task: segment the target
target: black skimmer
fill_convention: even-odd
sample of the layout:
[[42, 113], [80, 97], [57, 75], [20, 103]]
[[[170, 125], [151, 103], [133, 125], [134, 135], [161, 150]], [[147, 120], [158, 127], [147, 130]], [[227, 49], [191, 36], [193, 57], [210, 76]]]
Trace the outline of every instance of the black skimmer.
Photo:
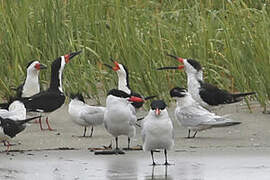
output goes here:
[[38, 61], [30, 61], [27, 66], [27, 74], [26, 78], [22, 84], [15, 89], [17, 93], [16, 97], [20, 98], [21, 97], [29, 97], [34, 95], [40, 92], [39, 75], [40, 70], [48, 68], [45, 66], [47, 65], [42, 64]]
[[142, 130], [143, 150], [146, 151], [151, 151], [152, 163], [153, 161], [152, 166], [156, 165], [153, 154], [155, 150], [160, 149], [164, 149], [165, 158], [165, 162], [164, 165], [170, 165], [167, 160], [167, 150], [171, 150], [174, 145], [173, 132], [173, 125], [168, 113], [166, 109], [166, 103], [162, 100], [155, 100], [151, 102], [151, 108], [149, 111], [148, 115], [143, 119], [142, 124]]
[[2, 142], [6, 145], [7, 142], [7, 151], [9, 150], [10, 142], [9, 144], [9, 139], [14, 137], [20, 132], [26, 128], [25, 123], [29, 121], [38, 117], [39, 119], [39, 116], [30, 119], [26, 119], [26, 109], [24, 105], [21, 101], [17, 100], [15, 100], [9, 105], [8, 110], [4, 109], [0, 109], [0, 123], [1, 121], [0, 128], [0, 141]]
[[[81, 51], [77, 51], [79, 52], [74, 52], [60, 57], [53, 61], [51, 67], [51, 76], [50, 87], [45, 91], [43, 91], [33, 96], [21, 99], [26, 107], [27, 111], [34, 112], [46, 113], [50, 113], [61, 107], [64, 104], [65, 100], [65, 96], [63, 91], [62, 82], [62, 75], [65, 65], [73, 58], [77, 55], [81, 53]], [[48, 130], [52, 131], [53, 130], [50, 126], [48, 120], [48, 115], [46, 118], [46, 123], [48, 127]], [[41, 120], [39, 121], [41, 130], [45, 130], [42, 127]]]
[[79, 94], [71, 94], [71, 100], [69, 104], [68, 110], [69, 114], [70, 115], [72, 120], [77, 124], [84, 127], [84, 130], [83, 137], [86, 137], [86, 133], [87, 127], [91, 126], [91, 132], [90, 137], [92, 137], [93, 131], [93, 127], [99, 125], [103, 124], [105, 107], [97, 106], [91, 106], [85, 103], [84, 99], [82, 95], [82, 94], [77, 93]]
[[[143, 98], [144, 100], [148, 100], [157, 97], [155, 96], [151, 96], [145, 97], [145, 98], [140, 95], [140, 94], [135, 92], [131, 90], [129, 82], [129, 74], [128, 70], [126, 66], [117, 62], [118, 61], [113, 61], [111, 58], [111, 62], [112, 60], [114, 64], [114, 67], [110, 66], [112, 65], [104, 64], [107, 68], [108, 67], [117, 73], [118, 77], [118, 89], [123, 91], [132, 96], [139, 97], [139, 98]], [[142, 107], [143, 106], [143, 102], [133, 102], [132, 104], [136, 109], [136, 110]]]
[[[19, 133], [23, 131], [26, 128], [25, 123], [26, 123], [34, 119], [39, 118], [39, 116], [35, 117], [34, 117], [22, 120], [14, 120], [10, 118], [4, 118], [0, 117], [0, 141], [2, 141], [3, 142], [5, 146], [7, 146], [7, 150], [6, 150], [8, 153], [10, 145], [9, 140], [14, 137]], [[6, 144], [7, 142], [7, 145]]]
[[175, 67], [166, 67], [158, 68], [158, 70], [171, 69], [182, 69], [184, 68], [187, 75], [187, 84], [189, 93], [191, 94], [194, 100], [195, 100], [201, 105], [206, 108], [220, 105], [225, 104], [229, 104], [238, 102], [242, 100], [246, 96], [255, 94], [255, 92], [240, 93], [236, 93], [234, 94], [227, 91], [219, 88], [211, 84], [204, 82], [203, 77], [203, 73], [202, 68], [199, 62], [195, 60], [191, 59], [184, 59], [173, 55], [168, 55], [178, 60], [180, 62], [184, 64], [184, 65], [179, 66]]
[[113, 89], [108, 92], [108, 94], [106, 100], [106, 107], [104, 115], [104, 124], [106, 129], [111, 135], [115, 137], [116, 144], [115, 153], [119, 153], [123, 152], [119, 150], [118, 143], [118, 136], [123, 135], [128, 136], [128, 147], [129, 149], [130, 142], [130, 138], [134, 137], [136, 133], [136, 129], [135, 127], [137, 119], [136, 116], [134, 107], [130, 104], [133, 102], [143, 102], [143, 99], [138, 97], [132, 96], [123, 91], [117, 89]]
[[32, 60], [34, 61], [30, 61], [27, 66], [27, 74], [25, 79], [23, 83], [16, 88], [14, 89], [13, 87], [13, 90], [16, 90], [16, 97], [12, 98], [10, 98], [8, 103], [2, 103], [1, 102], [0, 107], [4, 109], [8, 109], [9, 106], [12, 101], [17, 98], [25, 97], [29, 97], [34, 95], [40, 92], [39, 75], [39, 71], [47, 68], [44, 64], [42, 64], [38, 61]]
[[188, 138], [191, 138], [190, 135], [190, 131], [194, 131], [195, 132], [192, 138], [195, 138], [196, 135], [198, 131], [200, 131], [212, 128], [221, 127], [231, 126], [241, 124], [241, 122], [237, 122], [230, 119], [226, 118], [226, 116], [221, 117], [223, 116], [214, 115], [216, 114], [210, 112], [206, 109], [202, 107], [199, 103], [194, 100], [191, 95], [185, 88], [175, 87], [170, 92], [170, 96], [175, 99], [176, 99], [177, 105], [176, 109], [175, 110], [175, 118], [180, 122], [182, 126], [186, 127], [188, 130]]

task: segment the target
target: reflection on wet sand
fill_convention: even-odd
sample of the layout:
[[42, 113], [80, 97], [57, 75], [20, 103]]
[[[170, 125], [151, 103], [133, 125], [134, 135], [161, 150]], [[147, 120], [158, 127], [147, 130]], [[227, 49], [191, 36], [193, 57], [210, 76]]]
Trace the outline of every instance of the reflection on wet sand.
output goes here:
[[169, 175], [167, 173], [169, 167], [170, 169], [170, 166], [162, 165], [160, 166], [152, 166], [152, 175], [150, 176], [148, 175], [143, 178], [146, 180], [173, 180], [173, 178]]

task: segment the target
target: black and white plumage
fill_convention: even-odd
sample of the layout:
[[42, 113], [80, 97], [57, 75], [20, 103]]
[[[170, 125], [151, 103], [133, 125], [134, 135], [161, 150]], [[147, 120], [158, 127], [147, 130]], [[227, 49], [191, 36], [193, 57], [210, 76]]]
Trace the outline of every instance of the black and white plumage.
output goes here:
[[83, 94], [72, 94], [71, 96], [71, 100], [69, 104], [68, 111], [69, 115], [70, 115], [72, 120], [77, 124], [84, 127], [84, 132], [83, 137], [85, 137], [86, 132], [86, 128], [91, 126], [91, 132], [90, 137], [92, 137], [93, 131], [93, 127], [96, 126], [103, 124], [105, 107], [97, 106], [91, 106], [85, 103], [84, 99], [82, 95]]
[[[25, 98], [21, 98], [27, 110], [33, 112], [50, 113], [61, 107], [64, 103], [65, 101], [65, 97], [62, 86], [62, 74], [65, 66], [69, 61], [70, 60], [81, 52], [81, 51], [77, 52], [74, 52], [60, 57], [53, 61], [52, 65], [51, 66], [51, 76], [50, 87], [46, 90], [39, 93], [33, 96]], [[50, 126], [48, 121], [48, 117], [46, 117], [46, 122], [48, 126], [48, 130], [53, 130]], [[41, 129], [42, 131], [43, 129], [41, 123], [41, 121], [39, 121]]]
[[146, 151], [150, 151], [151, 153], [153, 164], [151, 165], [156, 165], [153, 154], [155, 149], [163, 149], [164, 151], [165, 157], [165, 161], [164, 165], [169, 165], [168, 161], [167, 160], [167, 150], [171, 150], [174, 145], [173, 126], [172, 122], [166, 109], [166, 105], [167, 106], [163, 100], [155, 100], [150, 104], [151, 108], [149, 111], [148, 115], [143, 119], [142, 124], [142, 130], [143, 150]]
[[[118, 89], [123, 91], [132, 96], [139, 97], [139, 98], [143, 98], [144, 100], [148, 100], [153, 98], [157, 96], [149, 96], [144, 98], [143, 96], [138, 93], [135, 92], [131, 90], [129, 80], [129, 73], [127, 67], [124, 65], [112, 60], [114, 64], [114, 67], [111, 66], [107, 64], [103, 64], [107, 67], [108, 67], [117, 73], [118, 77]], [[143, 106], [143, 102], [133, 102], [132, 105], [137, 109], [141, 108]]]
[[7, 150], [9, 149], [9, 139], [15, 137], [16, 135], [17, 134], [25, 129], [25, 123], [33, 119], [38, 118], [36, 117], [30, 119], [26, 119], [26, 109], [24, 105], [21, 101], [17, 100], [15, 100], [9, 105], [8, 110], [4, 109], [0, 109], [0, 123], [1, 121], [0, 128], [0, 141], [6, 143], [7, 141], [8, 145]]
[[130, 138], [134, 137], [136, 133], [136, 129], [135, 127], [137, 119], [136, 116], [134, 108], [131, 104], [133, 102], [143, 102], [143, 99], [136, 97], [130, 95], [123, 91], [117, 89], [113, 89], [108, 92], [108, 94], [106, 100], [106, 108], [104, 114], [104, 124], [106, 129], [111, 135], [115, 137], [116, 143], [116, 148], [117, 152], [119, 150], [118, 145], [118, 136], [122, 135], [127, 136], [129, 140], [128, 144], [128, 148], [129, 148]]
[[34, 95], [40, 92], [39, 75], [40, 70], [48, 68], [45, 66], [47, 65], [42, 64], [38, 61], [30, 61], [27, 66], [27, 73], [26, 77], [24, 81], [21, 85], [16, 88], [17, 95], [16, 96], [17, 98], [24, 97], [29, 97]]
[[242, 100], [246, 96], [255, 94], [255, 92], [241, 93], [231, 93], [225, 90], [219, 88], [211, 84], [204, 82], [203, 77], [203, 73], [202, 68], [199, 62], [195, 60], [191, 59], [185, 59], [177, 57], [178, 56], [168, 55], [176, 59], [180, 62], [185, 64], [177, 67], [167, 67], [159, 68], [159, 70], [168, 69], [182, 69], [184, 68], [187, 75], [187, 83], [188, 91], [192, 96], [192, 98], [198, 102], [201, 105], [206, 108], [220, 105], [225, 104], [229, 104], [238, 102]]
[[41, 117], [39, 116], [35, 117], [34, 117], [26, 119], [18, 120], [14, 120], [10, 118], [4, 118], [0, 117], [0, 141], [4, 142], [5, 144], [6, 142], [8, 143], [7, 147], [7, 151], [9, 150], [9, 146], [10, 146], [9, 140], [14, 137], [19, 133], [23, 131], [26, 128], [25, 123], [26, 123], [34, 119], [39, 118]]
[[222, 116], [214, 115], [216, 114], [210, 112], [206, 109], [202, 107], [199, 103], [195, 101], [187, 90], [183, 88], [175, 87], [170, 92], [170, 96], [175, 99], [176, 99], [177, 105], [176, 109], [175, 110], [175, 118], [180, 122], [182, 126], [187, 128], [188, 130], [188, 138], [190, 138], [190, 131], [194, 131], [195, 132], [193, 136], [193, 138], [195, 137], [198, 131], [200, 131], [212, 128], [219, 127], [223, 127], [236, 125], [241, 124], [241, 122], [237, 122], [225, 117], [226, 116]]
[[16, 97], [13, 97], [9, 99], [9, 102], [0, 104], [0, 107], [4, 109], [8, 109], [8, 108], [11, 102], [12, 104], [13, 99], [17, 99], [23, 97], [29, 97], [34, 95], [40, 92], [39, 75], [40, 70], [48, 68], [43, 64], [42, 64], [38, 61], [30, 61], [27, 66], [27, 74], [25, 79], [23, 83], [13, 90], [16, 90]]

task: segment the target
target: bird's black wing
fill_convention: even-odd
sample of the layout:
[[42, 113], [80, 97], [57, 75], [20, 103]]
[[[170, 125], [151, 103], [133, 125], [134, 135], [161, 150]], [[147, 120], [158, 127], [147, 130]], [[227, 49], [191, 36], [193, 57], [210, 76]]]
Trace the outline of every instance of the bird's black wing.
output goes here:
[[59, 108], [63, 105], [65, 101], [65, 97], [64, 94], [59, 91], [52, 91], [48, 90], [39, 93], [33, 96], [27, 98], [23, 98], [23, 102], [27, 110], [27, 111], [42, 112], [51, 112]]
[[24, 130], [26, 126], [18, 123], [18, 122], [15, 121], [10, 119], [1, 119], [1, 125], [3, 129], [4, 134], [12, 138], [14, 137], [19, 133]]
[[203, 102], [204, 101], [208, 104], [212, 106], [216, 106], [222, 104], [227, 104], [235, 102], [234, 98], [233, 98], [232, 94], [225, 90], [220, 89], [215, 86], [211, 84], [200, 81], [199, 81], [201, 86], [200, 89], [199, 93], [201, 98], [202, 98]]
[[20, 85], [15, 89], [14, 89], [16, 92], [16, 97], [20, 98], [21, 96], [22, 98], [22, 94], [24, 83], [23, 83]]

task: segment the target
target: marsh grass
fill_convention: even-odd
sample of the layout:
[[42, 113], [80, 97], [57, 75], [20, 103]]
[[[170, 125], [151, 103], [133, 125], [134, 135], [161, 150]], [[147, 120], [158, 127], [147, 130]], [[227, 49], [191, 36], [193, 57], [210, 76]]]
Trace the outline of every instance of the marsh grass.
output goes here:
[[[101, 63], [109, 63], [111, 57], [124, 64], [129, 68], [132, 88], [146, 96], [156, 94], [167, 101], [170, 100], [168, 91], [175, 86], [186, 86], [186, 75], [182, 72], [158, 71], [154, 69], [166, 65], [177, 65], [178, 63], [165, 56], [166, 51], [185, 58], [191, 58], [199, 60], [204, 68], [204, 76], [206, 80], [232, 92], [247, 91], [257, 91], [256, 99], [265, 107], [270, 98], [270, 28], [269, 1], [253, 1], [249, 0], [231, 1], [223, 0], [219, 1], [211, 0], [201, 1], [197, 0], [191, 1], [184, 0], [152, 1], [128, 1], [116, 0], [112, 1], [106, 0], [102, 1], [94, 0], [88, 1], [68, 0], [46, 1], [41, 0], [33, 1], [28, 0], [12, 1], [0, 0], [0, 44], [1, 48], [0, 55], [0, 95], [2, 99], [14, 93], [9, 89], [18, 85], [25, 78], [25, 67], [28, 61], [36, 59], [48, 65], [57, 57], [76, 50], [83, 50], [82, 54], [65, 67], [64, 78], [64, 89], [66, 93], [79, 91], [100, 102], [100, 96], [105, 94], [110, 89], [116, 87], [116, 74], [103, 67]], [[44, 87], [48, 86], [50, 78], [50, 69], [40, 73], [40, 78]]]

